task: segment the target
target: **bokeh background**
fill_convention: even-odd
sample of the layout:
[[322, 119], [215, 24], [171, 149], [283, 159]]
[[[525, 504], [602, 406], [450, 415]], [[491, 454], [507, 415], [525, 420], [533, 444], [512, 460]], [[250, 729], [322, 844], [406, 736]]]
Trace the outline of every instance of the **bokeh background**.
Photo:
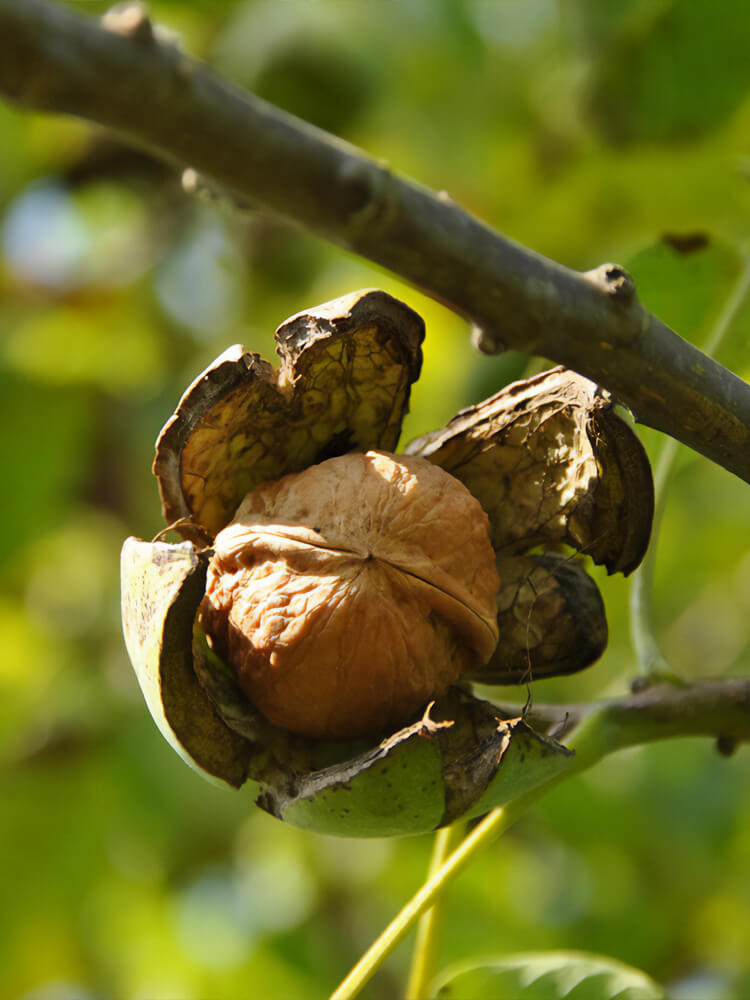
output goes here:
[[[118, 554], [126, 534], [150, 538], [162, 525], [150, 467], [155, 437], [191, 377], [233, 341], [271, 357], [273, 329], [289, 314], [362, 286], [381, 286], [421, 311], [427, 322], [424, 374], [414, 393], [405, 438], [427, 431], [524, 372], [529, 360], [513, 353], [492, 360], [473, 353], [463, 321], [380, 270], [270, 217], [238, 210], [222, 197], [185, 195], [175, 172], [79, 121], [25, 114], [0, 102], [0, 510], [0, 996], [28, 1000], [228, 1000], [239, 997], [320, 998], [328, 993], [424, 877], [430, 838], [352, 842], [296, 832], [254, 808], [249, 794], [214, 788], [184, 766], [151, 724], [126, 657], [119, 628]], [[395, 170], [448, 193], [506, 234], [569, 266], [585, 269], [609, 259], [633, 266], [645, 302], [696, 344], [703, 343], [738, 275], [750, 230], [750, 6], [731, 0], [336, 0], [161, 0], [150, 5], [153, 17], [186, 48], [235, 82], [387, 159]], [[691, 740], [626, 752], [556, 790], [451, 887], [442, 961], [550, 946], [610, 953], [669, 984], [677, 1000], [741, 1000], [750, 994], [750, 752], [722, 759], [708, 742]], [[659, 635], [672, 664], [689, 677], [747, 675], [750, 668], [750, 531], [747, 486], [684, 449], [676, 464], [659, 545], [654, 611]], [[607, 603], [612, 642], [601, 663], [577, 677], [536, 685], [536, 700], [570, 700], [624, 693], [636, 669], [628, 627], [628, 582], [597, 575]], [[750, 310], [744, 309], [719, 357], [742, 376], [750, 375]], [[404, 944], [365, 993], [374, 1000], [398, 997], [410, 957]], [[91, 15], [106, 9], [99, 1], [70, 4]], [[647, 431], [642, 438], [655, 456], [662, 441]]]

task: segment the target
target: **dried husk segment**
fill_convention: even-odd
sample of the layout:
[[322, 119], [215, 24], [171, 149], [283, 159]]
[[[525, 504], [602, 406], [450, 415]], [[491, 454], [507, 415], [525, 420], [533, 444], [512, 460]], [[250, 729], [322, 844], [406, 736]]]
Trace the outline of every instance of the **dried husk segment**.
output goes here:
[[567, 544], [613, 572], [630, 573], [642, 559], [648, 542], [653, 512], [653, 488], [649, 463], [639, 439], [613, 411], [610, 397], [592, 382], [574, 372], [559, 367], [529, 379], [511, 384], [486, 400], [459, 413], [445, 428], [408, 443], [405, 453], [425, 457], [464, 482], [491, 518], [493, 543], [498, 552], [524, 552], [538, 544]]
[[[629, 573], [638, 565], [647, 547], [653, 515], [653, 484], [647, 456], [635, 433], [613, 412], [611, 398], [591, 381], [564, 368], [558, 368], [510, 385], [486, 400], [459, 413], [446, 427], [409, 443], [405, 452], [430, 459], [464, 483], [489, 515], [501, 582], [498, 623], [502, 639], [490, 661], [472, 676], [484, 682], [510, 684], [577, 671], [596, 661], [606, 647], [607, 629], [604, 607], [595, 584], [571, 556], [556, 555], [554, 550], [565, 544], [613, 572]], [[553, 550], [542, 554], [526, 554], [539, 545]]]
[[576, 560], [564, 555], [552, 553], [536, 553], [522, 556], [498, 556], [497, 565], [502, 583], [498, 598], [498, 629], [502, 638], [488, 662], [468, 677], [486, 684], [513, 685], [576, 672], [596, 661], [606, 649], [608, 634], [604, 605], [596, 583]]
[[364, 290], [294, 316], [280, 326], [275, 335], [282, 366], [276, 371], [266, 362], [237, 345], [225, 352], [190, 385], [158, 440], [154, 467], [161, 493], [165, 520], [188, 538], [196, 535], [194, 524], [212, 536], [228, 523], [245, 494], [255, 486], [352, 450], [395, 449], [412, 386], [420, 371], [424, 324], [420, 317], [405, 305], [382, 291]]

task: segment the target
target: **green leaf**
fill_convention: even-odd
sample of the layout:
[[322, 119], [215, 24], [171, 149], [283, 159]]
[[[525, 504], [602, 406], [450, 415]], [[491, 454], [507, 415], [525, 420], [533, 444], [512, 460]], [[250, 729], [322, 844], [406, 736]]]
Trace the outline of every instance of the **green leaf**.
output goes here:
[[[750, 15], [747, 6], [731, 0], [660, 0], [660, 2], [632, 5], [628, 15], [621, 18], [613, 35], [598, 47], [599, 65], [592, 82], [593, 106], [598, 125], [607, 138], [616, 143], [692, 138], [714, 129], [730, 115], [745, 99], [750, 78], [750, 61], [747, 56], [750, 39]], [[719, 50], [722, 58], [714, 57]]]
[[643, 972], [608, 957], [573, 950], [519, 954], [485, 962], [480, 965], [453, 967], [440, 976], [433, 996], [438, 1000], [526, 1000], [665, 1000], [665, 990]]
[[724, 305], [738, 277], [742, 264], [740, 257], [735, 249], [712, 239], [701, 233], [666, 236], [659, 242], [641, 250], [625, 264], [635, 280], [639, 297], [645, 306], [682, 336], [703, 348], [707, 331]]

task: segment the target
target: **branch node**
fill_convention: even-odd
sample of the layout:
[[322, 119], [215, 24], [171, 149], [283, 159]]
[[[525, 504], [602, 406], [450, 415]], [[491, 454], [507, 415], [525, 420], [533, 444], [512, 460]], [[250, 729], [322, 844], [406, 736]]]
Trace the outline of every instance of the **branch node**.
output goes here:
[[626, 302], [630, 301], [635, 295], [635, 283], [631, 275], [622, 266], [612, 263], [605, 263], [585, 273], [585, 277], [595, 284], [610, 297], [619, 301]]
[[125, 0], [125, 2], [117, 4], [106, 12], [101, 19], [101, 24], [104, 29], [112, 33], [129, 38], [140, 43], [152, 43], [154, 39], [153, 26], [144, 3], [139, 0]]
[[234, 192], [214, 183], [208, 178], [192, 167], [186, 167], [180, 175], [180, 182], [183, 192], [189, 196], [205, 202], [219, 202], [228, 203], [236, 211], [242, 213], [251, 213], [255, 210], [253, 204], [248, 200], [242, 198]]
[[363, 229], [377, 229], [387, 224], [393, 213], [393, 205], [388, 193], [388, 186], [392, 175], [390, 168], [385, 161], [363, 161], [354, 157], [348, 157], [342, 164], [339, 170], [339, 178], [346, 189], [346, 201], [347, 221], [353, 227]]
[[473, 324], [471, 328], [471, 333], [470, 338], [472, 347], [486, 355], [498, 355], [504, 352], [508, 347], [495, 331], [491, 331], [477, 325]]
[[209, 182], [205, 177], [192, 167], [188, 167], [183, 170], [180, 179], [181, 185], [185, 194], [199, 197], [205, 200], [216, 200], [220, 197], [219, 192], [216, 187]]

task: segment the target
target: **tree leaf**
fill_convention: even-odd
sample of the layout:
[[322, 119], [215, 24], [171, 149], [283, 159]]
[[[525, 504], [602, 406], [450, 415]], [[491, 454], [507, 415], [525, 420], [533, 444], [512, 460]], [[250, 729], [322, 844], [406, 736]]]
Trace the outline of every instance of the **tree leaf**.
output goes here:
[[[750, 41], [750, 16], [745, 5], [738, 5], [732, 0], [663, 0], [659, 3], [633, 4], [627, 16], [622, 17], [619, 3], [613, 9], [619, 22], [606, 40], [600, 36], [597, 44], [598, 64], [591, 81], [592, 103], [597, 122], [604, 135], [615, 143], [684, 139], [715, 129], [745, 100], [750, 79], [750, 61], [746, 58]], [[719, 49], [723, 57], [718, 61], [711, 55]], [[607, 5], [587, 4], [600, 9]]]
[[552, 1000], [665, 1000], [664, 990], [643, 972], [611, 958], [583, 952], [556, 951], [520, 954], [486, 961], [479, 965], [466, 965], [448, 970], [439, 977], [433, 996], [436, 1000]]
[[704, 233], [695, 232], [682, 234], [667, 234], [658, 242], [643, 248], [624, 264], [635, 280], [639, 297], [646, 307], [683, 336], [702, 348], [707, 331], [724, 305], [742, 267], [742, 261], [736, 249], [714, 240]]

